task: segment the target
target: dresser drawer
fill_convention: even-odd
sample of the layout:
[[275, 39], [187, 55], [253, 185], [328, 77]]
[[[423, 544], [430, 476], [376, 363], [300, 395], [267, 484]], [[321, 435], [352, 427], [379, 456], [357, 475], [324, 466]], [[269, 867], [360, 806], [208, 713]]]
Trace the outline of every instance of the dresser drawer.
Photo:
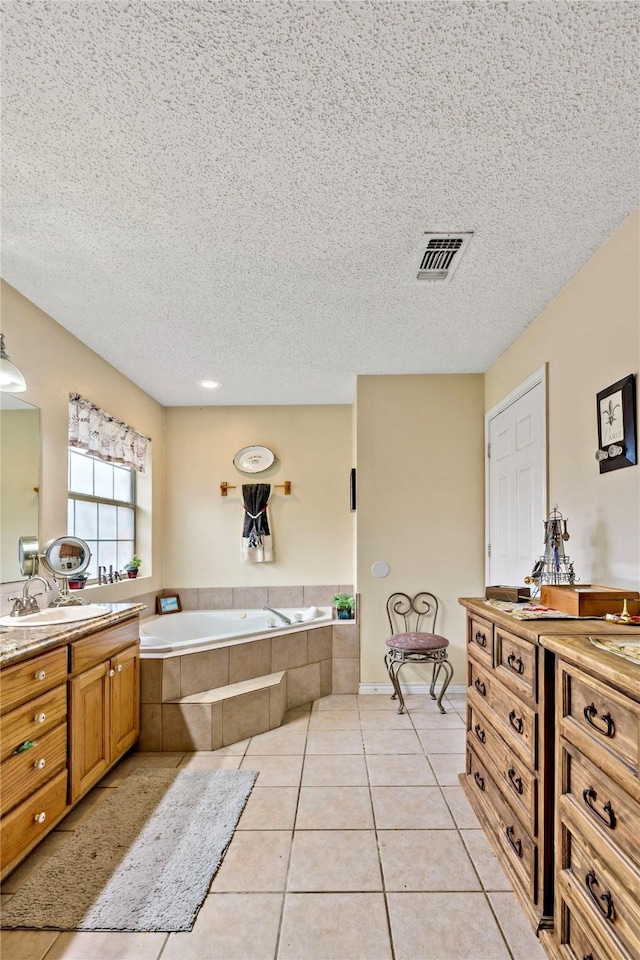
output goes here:
[[493, 832], [508, 862], [531, 901], [535, 902], [537, 897], [537, 882], [536, 878], [537, 858], [536, 844], [504, 798], [488, 772], [487, 768], [478, 758], [473, 749], [467, 748], [467, 778], [475, 793], [479, 796], [487, 817], [492, 824]]
[[509, 750], [490, 722], [477, 706], [471, 705], [469, 716], [470, 727], [467, 736], [469, 742], [482, 762], [491, 770], [502, 791], [534, 837], [537, 832], [537, 779], [524, 763]]
[[622, 946], [634, 957], [640, 956], [640, 915], [638, 909], [640, 898], [640, 876], [627, 870], [620, 861], [600, 854], [589, 847], [567, 823], [561, 822], [562, 838], [563, 866], [558, 879], [561, 892], [570, 899], [574, 898], [589, 925], [595, 931], [597, 942], [606, 943], [619, 940]]
[[70, 671], [75, 674], [82, 671], [113, 656], [116, 652], [133, 643], [137, 643], [139, 639], [139, 619], [136, 617], [116, 626], [105, 629], [79, 640], [70, 643]]
[[66, 766], [67, 754], [67, 724], [63, 723], [47, 734], [38, 738], [37, 745], [26, 751], [10, 757], [1, 765], [0, 774], [2, 781], [1, 806], [0, 815], [3, 816], [15, 806], [38, 789]]
[[63, 646], [47, 652], [31, 659], [3, 669], [0, 674], [0, 693], [1, 713], [6, 713], [20, 704], [36, 697], [64, 681], [67, 676], [67, 647]]
[[537, 686], [538, 682], [537, 671], [537, 647], [526, 641], [496, 627], [495, 636], [495, 668], [496, 676], [509, 688], [528, 700], [535, 702], [537, 698]]
[[558, 942], [564, 945], [563, 955], [572, 960], [634, 960], [618, 940], [615, 944], [610, 940], [605, 944], [599, 944], [596, 938], [597, 934], [573, 902], [561, 897], [556, 907], [556, 935]]
[[493, 666], [493, 624], [489, 621], [483, 619], [477, 616], [469, 616], [467, 620], [468, 640], [469, 649], [489, 666]]
[[469, 657], [469, 678], [468, 703], [472, 705], [477, 702], [482, 710], [487, 711], [494, 727], [506, 742], [531, 769], [535, 771], [537, 758], [536, 736], [537, 732], [537, 719], [535, 710], [526, 704], [512, 691], [502, 685], [497, 679], [495, 675], [478, 664]]
[[640, 845], [637, 838], [640, 828], [640, 808], [636, 802], [601, 770], [582, 756], [575, 746], [561, 739], [560, 768], [560, 782], [561, 786], [560, 811], [572, 811], [572, 819], [585, 818], [587, 830], [595, 831], [602, 843], [614, 847], [633, 861], [640, 872]]
[[640, 760], [640, 704], [607, 686], [573, 666], [561, 661], [558, 666], [558, 686], [557, 695], [560, 706], [560, 732], [565, 738], [579, 747], [583, 754], [604, 770], [617, 781], [622, 782], [635, 799], [640, 799], [640, 788], [638, 778], [638, 768]]
[[67, 689], [65, 683], [0, 718], [0, 759], [3, 761], [10, 757], [18, 746], [26, 741], [36, 741], [46, 733], [61, 723], [67, 715]]
[[0, 820], [0, 839], [1, 865], [3, 869], [23, 852], [35, 844], [42, 835], [49, 831], [51, 825], [64, 813], [66, 806], [67, 782], [67, 771], [65, 770], [43, 786], [39, 790]]

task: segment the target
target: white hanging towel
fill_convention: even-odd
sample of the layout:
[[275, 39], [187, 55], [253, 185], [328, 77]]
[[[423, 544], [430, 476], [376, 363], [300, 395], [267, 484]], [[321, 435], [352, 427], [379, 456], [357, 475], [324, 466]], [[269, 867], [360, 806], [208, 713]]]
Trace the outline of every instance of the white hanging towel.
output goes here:
[[271, 489], [270, 484], [243, 484], [242, 489], [244, 512], [243, 532], [241, 550], [241, 562], [250, 563], [269, 562], [273, 560], [273, 554], [269, 523], [267, 511]]

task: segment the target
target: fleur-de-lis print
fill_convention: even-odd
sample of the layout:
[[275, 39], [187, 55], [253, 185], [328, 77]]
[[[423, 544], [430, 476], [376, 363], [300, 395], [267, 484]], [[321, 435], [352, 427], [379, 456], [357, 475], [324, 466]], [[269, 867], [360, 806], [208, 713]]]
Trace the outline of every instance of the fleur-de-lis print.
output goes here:
[[608, 407], [602, 409], [601, 415], [605, 419], [608, 426], [611, 426], [617, 418], [616, 415], [616, 410], [620, 408], [619, 404], [614, 405], [612, 400], [610, 398], [609, 402]]

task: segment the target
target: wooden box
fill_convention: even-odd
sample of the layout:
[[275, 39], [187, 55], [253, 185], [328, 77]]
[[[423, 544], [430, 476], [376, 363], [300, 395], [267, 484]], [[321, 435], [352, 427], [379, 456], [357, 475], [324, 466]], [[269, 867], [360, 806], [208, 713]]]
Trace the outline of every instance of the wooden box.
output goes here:
[[640, 608], [640, 595], [637, 591], [594, 584], [547, 585], [541, 587], [540, 601], [542, 605], [581, 617], [602, 617], [606, 614], [618, 614], [622, 612], [624, 600], [627, 599], [627, 611], [632, 616], [638, 615]]
[[492, 599], [515, 602], [525, 602], [530, 600], [530, 588], [522, 586], [498, 585], [486, 586], [485, 595], [485, 599]]

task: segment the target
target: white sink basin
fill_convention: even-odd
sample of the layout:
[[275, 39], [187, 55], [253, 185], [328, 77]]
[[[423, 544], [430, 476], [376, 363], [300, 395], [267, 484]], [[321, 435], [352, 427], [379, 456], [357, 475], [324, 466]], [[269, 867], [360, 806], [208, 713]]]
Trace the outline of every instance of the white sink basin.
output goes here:
[[89, 604], [90, 605], [48, 608], [35, 613], [20, 617], [3, 616], [0, 620], [0, 625], [14, 627], [32, 627], [67, 624], [94, 618], [109, 613], [111, 608], [107, 605]]

